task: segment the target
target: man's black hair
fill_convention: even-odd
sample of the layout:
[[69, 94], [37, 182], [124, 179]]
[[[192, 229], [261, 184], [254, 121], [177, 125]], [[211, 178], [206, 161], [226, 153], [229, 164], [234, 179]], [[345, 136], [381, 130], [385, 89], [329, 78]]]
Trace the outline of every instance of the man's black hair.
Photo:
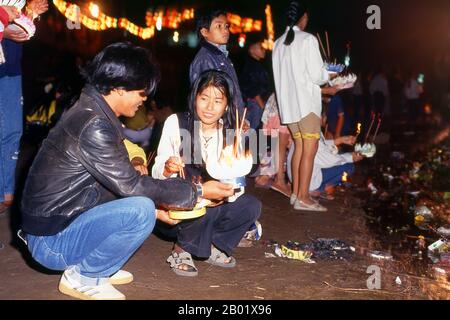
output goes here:
[[215, 10], [200, 16], [197, 20], [197, 32], [199, 39], [203, 39], [203, 37], [200, 30], [204, 28], [209, 30], [214, 19], [222, 15], [227, 16], [227, 12], [223, 10]]
[[153, 93], [159, 80], [159, 69], [152, 60], [150, 52], [146, 48], [139, 47], [127, 42], [121, 42], [109, 45], [100, 52], [94, 58], [86, 67], [82, 72], [83, 75], [86, 79], [87, 83], [93, 86], [103, 95], [108, 95], [113, 89], [122, 89], [127, 91], [138, 90], [144, 90], [148, 96]]

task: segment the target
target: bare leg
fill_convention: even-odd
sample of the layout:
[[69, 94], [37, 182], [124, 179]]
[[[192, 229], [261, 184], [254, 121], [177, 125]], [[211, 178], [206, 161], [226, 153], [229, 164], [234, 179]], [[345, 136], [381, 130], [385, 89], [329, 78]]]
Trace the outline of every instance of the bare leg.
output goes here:
[[274, 185], [284, 191], [288, 194], [290, 194], [292, 190], [291, 190], [290, 186], [286, 183], [285, 176], [284, 164], [286, 160], [287, 147], [289, 143], [289, 135], [287, 134], [280, 134], [279, 137], [279, 154], [278, 161], [277, 174], [273, 185]]
[[299, 189], [300, 183], [300, 164], [302, 156], [303, 144], [303, 142], [301, 138], [299, 139], [295, 139], [294, 141], [295, 145], [295, 149], [291, 164], [292, 171], [293, 193], [298, 195], [299, 193], [300, 187]]
[[311, 180], [315, 157], [318, 149], [318, 140], [314, 139], [303, 139], [303, 151], [301, 157], [300, 168], [299, 172], [300, 178], [300, 182], [298, 195], [298, 199], [307, 204], [314, 204], [310, 197], [309, 193], [309, 189]]

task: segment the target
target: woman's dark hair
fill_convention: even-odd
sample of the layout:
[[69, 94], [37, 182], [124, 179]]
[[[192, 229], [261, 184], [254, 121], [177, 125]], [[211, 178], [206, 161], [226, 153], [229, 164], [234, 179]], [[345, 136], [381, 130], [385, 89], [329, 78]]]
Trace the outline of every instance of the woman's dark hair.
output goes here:
[[307, 9], [306, 5], [302, 2], [296, 1], [291, 1], [289, 7], [287, 14], [287, 21], [289, 29], [284, 44], [285, 45], [289, 46], [293, 41], [295, 37], [295, 33], [293, 29], [293, 28], [303, 16], [306, 12], [307, 14]]
[[130, 43], [121, 42], [109, 45], [100, 52], [94, 58], [81, 73], [86, 79], [87, 83], [95, 87], [102, 95], [108, 95], [113, 89], [122, 89], [127, 91], [138, 90], [144, 90], [148, 96], [153, 93], [159, 80], [159, 71], [156, 65], [152, 60], [150, 52], [144, 48], [136, 46]]
[[[197, 114], [196, 103], [197, 96], [203, 92], [207, 88], [211, 86], [216, 88], [223, 93], [227, 100], [227, 107], [221, 118], [223, 122], [223, 138], [225, 143], [226, 139], [226, 129], [235, 129], [235, 123], [236, 119], [235, 115], [236, 111], [236, 106], [233, 104], [235, 92], [232, 79], [225, 72], [214, 70], [209, 70], [202, 73], [192, 85], [188, 101], [188, 129], [192, 138], [193, 138], [199, 135], [194, 133], [194, 125], [195, 121], [201, 121]], [[196, 139], [191, 139], [191, 163], [194, 164], [194, 150], [199, 150], [200, 141], [193, 141]], [[198, 146], [194, 149], [194, 145]]]
[[200, 30], [204, 28], [209, 30], [214, 19], [222, 15], [227, 16], [226, 12], [222, 10], [215, 10], [199, 17], [197, 21], [197, 34], [199, 38], [199, 39], [203, 39], [203, 37]]

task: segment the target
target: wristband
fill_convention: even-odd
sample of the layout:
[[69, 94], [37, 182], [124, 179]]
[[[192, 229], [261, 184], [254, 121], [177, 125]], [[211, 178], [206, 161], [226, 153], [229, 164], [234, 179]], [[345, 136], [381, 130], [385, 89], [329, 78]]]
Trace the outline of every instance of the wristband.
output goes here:
[[196, 188], [197, 196], [197, 198], [202, 198], [203, 196], [203, 189], [202, 184], [198, 183], [200, 184], [194, 184]]

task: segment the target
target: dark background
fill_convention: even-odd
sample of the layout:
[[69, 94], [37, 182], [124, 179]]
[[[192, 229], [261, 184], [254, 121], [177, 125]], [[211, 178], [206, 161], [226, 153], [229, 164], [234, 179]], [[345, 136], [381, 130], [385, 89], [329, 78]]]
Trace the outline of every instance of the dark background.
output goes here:
[[[346, 44], [351, 40], [351, 71], [356, 72], [373, 70], [378, 67], [383, 67], [386, 71], [397, 68], [427, 73], [432, 69], [434, 61], [440, 56], [450, 51], [450, 0], [444, 0], [369, 0], [317, 0], [307, 1], [310, 12], [310, 22], [306, 31], [315, 34], [319, 31], [323, 37], [326, 29], [330, 35], [332, 56], [342, 62], [346, 52]], [[174, 30], [166, 29], [156, 33], [155, 37], [144, 41], [120, 29], [101, 31], [90, 31], [84, 27], [80, 30], [69, 30], [66, 26], [66, 20], [51, 3], [49, 12], [38, 23], [38, 30], [34, 39], [26, 44], [24, 62], [26, 84], [25, 91], [37, 90], [36, 81], [45, 82], [46, 78], [63, 74], [67, 78], [78, 71], [73, 67], [76, 56], [81, 64], [91, 58], [106, 45], [116, 41], [126, 40], [150, 48], [161, 68], [162, 78], [158, 93], [176, 107], [183, 107], [188, 88], [187, 76], [189, 65], [198, 49], [189, 47], [186, 43], [174, 45], [171, 40]], [[264, 10], [267, 3], [272, 6], [276, 37], [280, 36], [285, 30], [285, 12], [289, 1], [231, 0], [227, 1], [159, 0], [100, 1], [96, 2], [107, 15], [118, 17], [125, 17], [137, 25], [145, 26], [145, 11], [150, 8], [196, 8], [196, 14], [212, 8], [221, 8], [244, 17], [250, 17], [263, 20], [263, 34], [266, 35]], [[381, 7], [381, 30], [368, 30], [365, 22], [369, 16], [366, 12], [368, 6], [374, 4]], [[237, 41], [238, 35], [232, 35], [229, 45], [232, 59], [239, 74], [246, 50], [239, 47]], [[195, 30], [195, 21], [182, 23], [179, 30], [182, 38]], [[270, 69], [270, 53], [265, 61]], [[86, 1], [72, 1], [82, 6]]]

